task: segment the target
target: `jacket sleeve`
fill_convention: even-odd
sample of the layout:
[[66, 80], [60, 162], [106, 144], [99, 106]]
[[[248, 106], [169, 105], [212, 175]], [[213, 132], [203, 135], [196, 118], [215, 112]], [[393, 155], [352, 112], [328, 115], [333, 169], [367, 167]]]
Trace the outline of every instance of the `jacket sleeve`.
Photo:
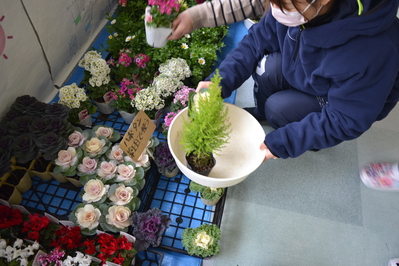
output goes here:
[[213, 0], [211, 1], [205, 1], [204, 3], [191, 7], [187, 10], [193, 22], [193, 29], [196, 29], [204, 27], [214, 27], [231, 24], [240, 21], [250, 18], [263, 15], [265, 12], [265, 6], [266, 0]]
[[[277, 29], [277, 27], [286, 27], [278, 23], [268, 11], [258, 23], [252, 26], [249, 30], [247, 35], [239, 42], [237, 47], [231, 51], [221, 63], [218, 68], [222, 79], [220, 84], [222, 88], [222, 97], [225, 98], [229, 97], [232, 93], [235, 90], [255, 72], [259, 61], [266, 55], [280, 50], [280, 42], [286, 31], [283, 29]], [[209, 80], [213, 77], [214, 73], [213, 73], [204, 80]], [[277, 32], [281, 32], [278, 35]]]

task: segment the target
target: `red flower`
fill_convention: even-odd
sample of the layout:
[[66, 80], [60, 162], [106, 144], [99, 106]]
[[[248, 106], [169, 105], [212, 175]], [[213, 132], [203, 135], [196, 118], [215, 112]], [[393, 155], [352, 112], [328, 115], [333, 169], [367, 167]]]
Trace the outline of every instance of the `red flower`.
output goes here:
[[38, 213], [33, 214], [35, 215], [29, 215], [28, 218], [30, 219], [23, 224], [22, 232], [28, 232], [28, 238], [30, 239], [39, 241], [40, 236], [39, 234], [41, 230], [46, 228], [48, 226], [50, 222], [49, 218], [45, 216], [40, 217]]
[[4, 205], [0, 205], [0, 214], [1, 212], [0, 221], [0, 229], [10, 228], [11, 227], [22, 224], [23, 220], [22, 219], [22, 215], [18, 209], [13, 209], [9, 207]]
[[122, 265], [123, 261], [124, 263], [124, 258], [120, 255], [122, 254], [118, 254], [117, 256], [113, 258], [113, 262], [117, 264]]
[[50, 246], [56, 247], [60, 247], [62, 249], [74, 249], [79, 247], [82, 246], [82, 237], [80, 227], [78, 226], [71, 227], [67, 226], [63, 226], [61, 227], [55, 231], [56, 239], [55, 239], [51, 242]]
[[86, 248], [85, 253], [89, 254], [90, 255], [95, 255], [96, 253], [95, 241], [93, 240], [85, 240], [83, 244], [84, 246], [85, 244]]

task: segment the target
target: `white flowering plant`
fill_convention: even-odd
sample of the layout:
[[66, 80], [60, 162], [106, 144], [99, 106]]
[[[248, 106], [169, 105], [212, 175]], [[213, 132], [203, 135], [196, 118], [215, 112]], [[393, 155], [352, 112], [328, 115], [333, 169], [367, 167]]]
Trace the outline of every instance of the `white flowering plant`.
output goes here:
[[83, 58], [79, 61], [78, 65], [86, 70], [83, 71], [85, 75], [82, 81], [83, 84], [85, 84], [85, 88], [92, 99], [93, 99], [99, 102], [106, 102], [110, 99], [105, 95], [109, 92], [115, 87], [115, 83], [111, 80], [110, 76], [111, 70], [106, 60], [102, 58], [102, 56], [100, 52], [93, 50], [86, 52]]
[[150, 118], [151, 119], [155, 119], [156, 113], [160, 110], [164, 108], [165, 104], [164, 100], [161, 96], [159, 92], [156, 87], [149, 86], [148, 88], [144, 89], [143, 89], [137, 93], [133, 101], [132, 99], [131, 105], [135, 107], [137, 110], [141, 110], [145, 112]]
[[84, 111], [88, 114], [93, 114], [96, 112], [97, 108], [91, 101], [83, 88], [79, 88], [75, 82], [71, 84], [63, 87], [59, 89], [59, 99], [58, 103], [68, 107], [71, 109], [68, 119], [71, 123], [78, 124], [82, 120], [81, 117], [82, 112]]
[[182, 233], [182, 244], [184, 248], [185, 248], [189, 255], [194, 255], [204, 257], [208, 257], [219, 253], [219, 246], [218, 242], [221, 236], [221, 230], [214, 224], [203, 224], [196, 228], [186, 228]]
[[39, 250], [39, 243], [35, 242], [31, 245], [26, 243], [21, 239], [17, 238], [12, 245], [8, 244], [5, 239], [0, 239], [0, 265], [19, 266], [28, 266], [29, 262], [32, 261], [32, 257], [36, 254], [37, 250]]

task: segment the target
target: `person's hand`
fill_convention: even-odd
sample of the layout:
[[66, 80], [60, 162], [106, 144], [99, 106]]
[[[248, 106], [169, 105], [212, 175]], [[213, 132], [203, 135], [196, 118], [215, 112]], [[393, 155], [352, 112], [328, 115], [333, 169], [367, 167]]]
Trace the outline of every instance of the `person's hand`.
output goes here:
[[203, 88], [209, 88], [210, 84], [212, 84], [212, 82], [210, 81], [202, 81], [200, 82], [199, 82], [196, 89], [196, 93], [197, 93]]
[[260, 146], [260, 150], [266, 150], [266, 154], [264, 159], [262, 163], [263, 163], [270, 159], [275, 159], [279, 158], [273, 155], [265, 144], [266, 143], [261, 142], [263, 143]]
[[172, 40], [180, 39], [182, 37], [186, 34], [191, 33], [193, 30], [193, 23], [191, 18], [188, 12], [184, 11], [183, 12], [179, 14], [177, 18], [173, 21], [172, 26], [173, 30], [171, 34], [171, 35], [168, 36], [167, 41]]

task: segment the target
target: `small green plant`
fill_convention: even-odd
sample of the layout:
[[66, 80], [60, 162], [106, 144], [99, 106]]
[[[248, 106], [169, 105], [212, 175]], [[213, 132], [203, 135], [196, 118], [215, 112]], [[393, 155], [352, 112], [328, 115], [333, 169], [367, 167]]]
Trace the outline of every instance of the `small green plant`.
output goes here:
[[187, 228], [183, 231], [182, 236], [182, 243], [189, 255], [195, 255], [204, 257], [208, 257], [219, 253], [219, 246], [218, 242], [221, 236], [221, 230], [214, 224], [203, 224], [196, 228]]
[[212, 153], [217, 155], [220, 150], [227, 144], [230, 138], [231, 129], [231, 123], [228, 118], [228, 110], [224, 103], [219, 86], [221, 79], [218, 69], [216, 72], [212, 79], [211, 78], [212, 83], [206, 91], [195, 94], [194, 91], [190, 93], [189, 108], [188, 112], [189, 120], [183, 119], [182, 135], [179, 143], [184, 147], [186, 154], [192, 158], [195, 165], [206, 165], [212, 163]]
[[200, 193], [201, 197], [207, 200], [212, 201], [222, 196], [225, 190], [225, 188], [216, 188], [204, 186], [197, 183], [193, 181], [190, 181], [190, 185], [189, 186], [190, 190], [194, 192], [195, 193]]

